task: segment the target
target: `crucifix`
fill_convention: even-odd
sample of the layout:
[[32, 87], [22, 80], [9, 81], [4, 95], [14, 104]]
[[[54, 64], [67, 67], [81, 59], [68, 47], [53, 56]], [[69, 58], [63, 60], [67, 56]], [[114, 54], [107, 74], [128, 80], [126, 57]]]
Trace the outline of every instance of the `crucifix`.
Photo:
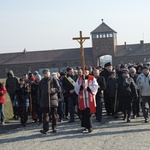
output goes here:
[[84, 51], [83, 44], [86, 39], [91, 39], [88, 37], [83, 37], [82, 35], [82, 31], [80, 31], [80, 37], [73, 38], [73, 40], [77, 40], [79, 42], [80, 46], [81, 60], [83, 72], [83, 77], [84, 81], [83, 79], [84, 88], [83, 86], [84, 90], [84, 93], [86, 101], [85, 102], [86, 107], [87, 105], [87, 98], [86, 94], [85, 81], [85, 64]]
[[81, 60], [83, 72], [83, 75], [85, 75], [85, 64], [84, 51], [83, 44], [86, 39], [90, 39], [90, 37], [83, 37], [82, 35], [82, 31], [80, 31], [80, 37], [73, 38], [73, 40], [77, 40], [79, 42], [80, 46]]

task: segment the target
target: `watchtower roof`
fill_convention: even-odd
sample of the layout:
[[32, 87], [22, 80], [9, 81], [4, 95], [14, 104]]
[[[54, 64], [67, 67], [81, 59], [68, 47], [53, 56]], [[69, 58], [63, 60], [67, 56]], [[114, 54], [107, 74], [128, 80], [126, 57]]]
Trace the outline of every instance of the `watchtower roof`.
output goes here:
[[108, 32], [111, 33], [109, 32], [113, 33], [111, 32], [118, 33], [115, 31], [106, 24], [107, 23], [102, 22], [96, 29], [91, 32], [91, 34], [98, 33], [106, 33]]

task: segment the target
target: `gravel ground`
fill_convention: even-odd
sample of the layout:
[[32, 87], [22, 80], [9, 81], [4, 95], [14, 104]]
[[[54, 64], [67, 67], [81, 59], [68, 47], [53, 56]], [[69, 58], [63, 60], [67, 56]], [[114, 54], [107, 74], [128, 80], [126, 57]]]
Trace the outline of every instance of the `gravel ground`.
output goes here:
[[150, 149], [150, 123], [144, 123], [143, 117], [136, 118], [131, 120], [131, 123], [127, 123], [120, 119], [115, 120], [111, 118], [113, 117], [108, 117], [104, 116], [103, 123], [99, 123], [95, 121], [95, 117], [93, 120], [93, 132], [91, 133], [82, 132], [82, 128], [80, 126], [80, 122], [77, 118], [76, 122], [70, 124], [65, 121], [58, 124], [58, 133], [52, 133], [49, 131], [48, 135], [43, 135], [39, 132], [43, 126], [39, 126], [35, 122], [34, 124], [30, 124], [26, 127], [19, 127], [10, 131], [6, 133], [0, 134], [0, 150], [57, 150], [85, 150], [146, 150]]

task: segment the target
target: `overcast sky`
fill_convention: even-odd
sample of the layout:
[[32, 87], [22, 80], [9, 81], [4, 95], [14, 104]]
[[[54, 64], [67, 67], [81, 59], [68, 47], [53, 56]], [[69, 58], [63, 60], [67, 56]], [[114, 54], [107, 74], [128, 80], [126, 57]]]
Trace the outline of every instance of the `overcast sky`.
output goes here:
[[[144, 39], [145, 43], [150, 43], [150, 0], [0, 0], [0, 53], [13, 52], [21, 52], [25, 47], [27, 51], [46, 50], [58, 49], [73, 48], [78, 48], [79, 46], [78, 42], [71, 39], [78, 36], [79, 36], [79, 31], [82, 30], [84, 36], [91, 36], [90, 33], [92, 31], [101, 24], [101, 19], [104, 19], [105, 23], [117, 32], [118, 45], [122, 45], [125, 41], [129, 44], [134, 44], [139, 42]], [[84, 47], [91, 47], [91, 40], [85, 40]]]

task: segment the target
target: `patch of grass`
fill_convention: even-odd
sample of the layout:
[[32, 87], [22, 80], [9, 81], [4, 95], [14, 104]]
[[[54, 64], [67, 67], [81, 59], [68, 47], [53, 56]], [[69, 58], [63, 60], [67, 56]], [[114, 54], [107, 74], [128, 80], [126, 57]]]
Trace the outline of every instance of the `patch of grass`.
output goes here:
[[4, 105], [5, 115], [5, 119], [6, 121], [10, 120], [13, 116], [13, 111], [11, 102], [9, 97], [7, 93], [5, 96], [6, 100], [5, 107]]

